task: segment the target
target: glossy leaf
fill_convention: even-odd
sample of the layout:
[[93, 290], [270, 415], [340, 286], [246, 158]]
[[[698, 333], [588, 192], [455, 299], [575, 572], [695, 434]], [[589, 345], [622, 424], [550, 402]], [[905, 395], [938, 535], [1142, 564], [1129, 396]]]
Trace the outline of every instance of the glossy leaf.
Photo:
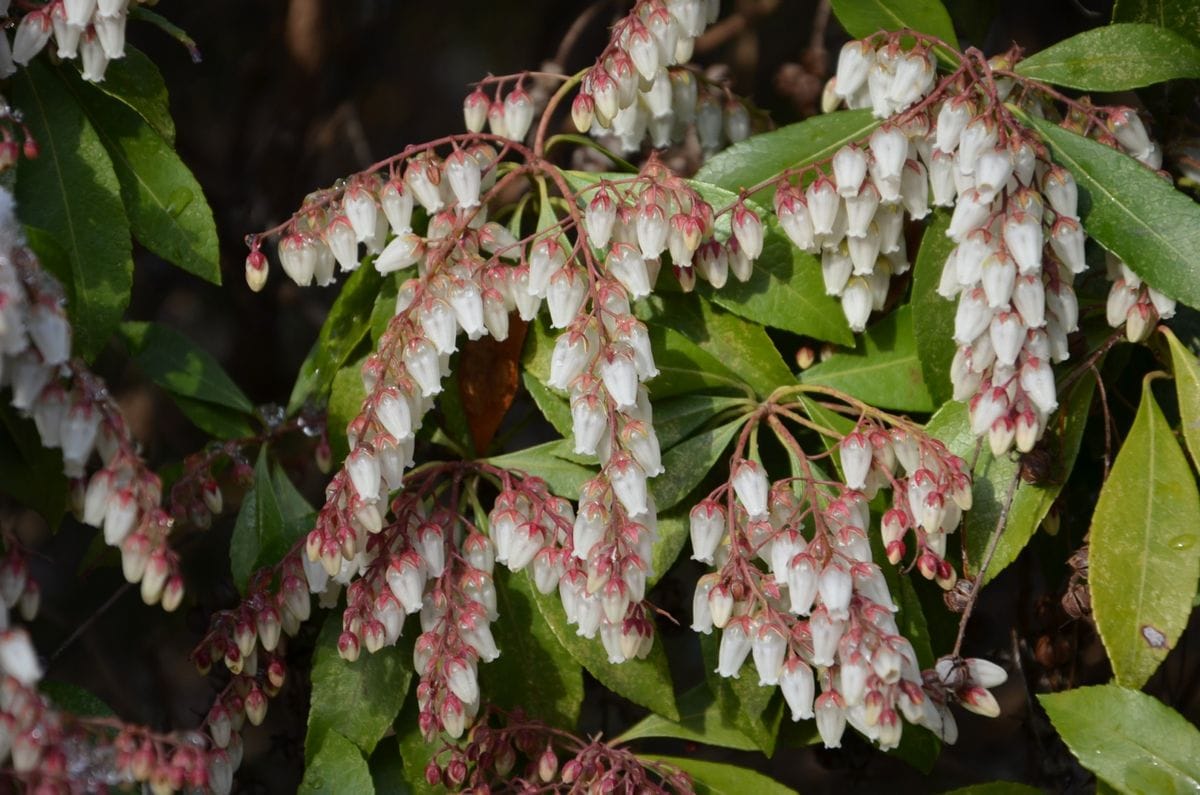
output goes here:
[[1163, 332], [1168, 340], [1170, 350], [1181, 423], [1183, 435], [1194, 464], [1200, 461], [1200, 362], [1194, 354], [1185, 347], [1171, 330], [1163, 327]]
[[1152, 24], [1122, 23], [1093, 29], [1073, 36], [1018, 62], [1014, 70], [1024, 76], [1057, 85], [1088, 91], [1119, 91], [1137, 88], [1174, 79], [1200, 77], [1200, 48], [1182, 36]]
[[657, 537], [652, 548], [651, 557], [651, 571], [647, 573], [646, 587], [648, 592], [659, 581], [675, 562], [689, 537], [689, 529], [688, 506], [684, 505], [672, 512], [660, 513], [657, 520]]
[[260, 451], [254, 470], [254, 484], [246, 493], [235, 523], [230, 545], [231, 572], [238, 589], [244, 589], [251, 574], [262, 566], [276, 562], [284, 555], [296, 540], [310, 529], [312, 509], [295, 488], [283, 471], [276, 469], [272, 475], [268, 449], [265, 445]]
[[703, 682], [679, 697], [677, 703], [680, 715], [679, 721], [669, 720], [658, 715], [649, 715], [616, 738], [614, 742], [624, 743], [646, 738], [672, 738], [726, 748], [750, 751], [757, 750], [758, 746], [738, 730], [724, 722], [715, 698]]
[[145, 322], [128, 322], [121, 325], [121, 333], [134, 359], [145, 375], [156, 384], [174, 395], [217, 405], [247, 414], [253, 414], [255, 410], [253, 403], [232, 380], [213, 356], [201, 348], [184, 335], [164, 325]]
[[736, 374], [711, 353], [705, 350], [683, 334], [661, 322], [652, 322], [647, 326], [652, 348], [659, 375], [647, 383], [651, 398], [655, 401], [699, 391], [727, 391], [753, 395], [753, 390]]
[[1140, 408], [1099, 495], [1091, 524], [1089, 582], [1096, 625], [1107, 649], [1117, 683], [1136, 688], [1143, 686], [1175, 644], [1186, 625], [1200, 574], [1200, 534], [1195, 521], [1200, 512], [1200, 496], [1190, 467], [1152, 394], [1149, 378], [1144, 384]]
[[306, 757], [314, 761], [330, 734], [341, 737], [353, 744], [357, 751], [369, 755], [383, 736], [387, 733], [405, 701], [411, 677], [411, 643], [385, 648], [373, 654], [364, 651], [354, 663], [347, 662], [338, 653], [337, 642], [342, 630], [341, 611], [332, 611], [325, 619], [313, 654], [312, 689], [305, 744]]
[[913, 330], [913, 316], [910, 306], [904, 306], [879, 320], [864, 333], [854, 350], [836, 353], [828, 359], [801, 373], [800, 382], [836, 388], [875, 406], [903, 411], [930, 412], [935, 406], [925, 385]]
[[525, 370], [522, 374], [522, 383], [545, 419], [549, 422], [559, 434], [565, 438], [570, 437], [572, 432], [572, 418], [569, 405], [566, 399], [556, 394], [529, 371]]
[[748, 659], [742, 667], [737, 678], [725, 678], [716, 673], [720, 637], [718, 629], [699, 638], [707, 685], [714, 696], [723, 725], [731, 727], [751, 739], [760, 750], [769, 757], [773, 755], [784, 710], [784, 702], [776, 687], [763, 687], [758, 684], [759, 677], [753, 661]]
[[326, 399], [336, 374], [345, 364], [368, 333], [372, 314], [383, 280], [374, 267], [363, 265], [350, 275], [342, 287], [321, 328], [316, 341], [301, 367], [288, 402], [288, 414], [295, 412], [309, 399], [319, 404]]
[[691, 778], [695, 793], [699, 795], [742, 795], [747, 792], [753, 792], [759, 795], [796, 795], [795, 791], [756, 771], [728, 764], [691, 758], [639, 754], [640, 758], [664, 763], [684, 771]]
[[[128, 44], [125, 48], [125, 57], [109, 63], [102, 82], [94, 84], [97, 89], [125, 104], [140, 116], [172, 147], [175, 142], [175, 126], [170, 112], [167, 88], [160, 72], [153, 62], [141, 51]], [[73, 62], [76, 68], [82, 68], [78, 60]]]
[[568, 623], [557, 593], [543, 595], [534, 591], [533, 596], [542, 617], [560, 643], [577, 663], [585, 668], [608, 689], [660, 715], [676, 720], [679, 716], [675, 701], [671, 676], [661, 638], [656, 637], [650, 655], [645, 660], [633, 659], [620, 664], [610, 663], [598, 636], [590, 640], [576, 635], [576, 628]]
[[1037, 696], [1039, 700], [1068, 747], [1084, 766], [1118, 791], [1130, 795], [1149, 793], [1179, 793], [1200, 791], [1200, 732], [1181, 715], [1151, 696], [1115, 685], [1102, 685]]
[[736, 406], [744, 405], [739, 399], [707, 395], [688, 395], [655, 403], [653, 408], [655, 432], [663, 449], [667, 450], [686, 440], [693, 431], [717, 415]]
[[575, 456], [569, 440], [557, 440], [515, 452], [489, 458], [485, 461], [495, 466], [518, 471], [544, 479], [553, 493], [572, 499], [577, 499], [583, 483], [595, 475], [595, 471], [572, 460]]
[[205, 401], [188, 398], [172, 393], [172, 400], [184, 415], [198, 428], [218, 439], [241, 439], [255, 435], [256, 431], [250, 416], [245, 413]]
[[1171, 30], [1188, 38], [1194, 43], [1200, 44], [1200, 6], [1191, 0], [1117, 0], [1113, 7], [1112, 22], [1140, 22], [1153, 24]]
[[38, 59], [15, 76], [12, 99], [24, 114], [24, 118], [41, 149], [39, 158], [19, 160], [15, 193], [23, 222], [51, 233], [64, 254], [67, 270], [54, 270], [68, 292], [68, 314], [74, 330], [73, 351], [89, 361], [105, 346], [128, 304], [132, 281], [131, 241], [128, 223], [120, 197], [120, 184], [103, 143], [59, 75]]
[[[882, 122], [873, 117], [870, 110], [839, 111], [814, 117], [768, 132], [756, 135], [731, 146], [709, 159], [697, 173], [695, 179], [736, 193], [742, 189], [750, 189], [788, 170], [828, 160], [843, 146], [866, 138]], [[765, 204], [770, 202], [774, 192], [773, 184], [749, 194]]]
[[[1048, 513], [1074, 466], [1087, 422], [1095, 381], [1086, 377], [1079, 380], [1066, 395], [1060, 395], [1060, 409], [1051, 419], [1051, 426], [1046, 432], [1052, 440], [1043, 442], [1056, 464], [1049, 481], [1036, 485], [1022, 481], [1016, 490], [1006, 523], [983, 582], [989, 582], [1017, 558]], [[974, 471], [973, 508], [965, 513], [962, 531], [971, 564], [977, 567], [981, 561], [989, 539], [996, 526], [1004, 499], [1019, 467], [1019, 462], [1012, 457], [997, 459], [992, 456], [985, 440]], [[970, 462], [975, 453], [976, 439], [970, 432], [965, 404], [953, 401], [944, 405], [929, 421], [925, 430], [943, 441], [952, 452]]]
[[1200, 260], [1195, 256], [1200, 247], [1200, 206], [1140, 163], [1120, 152], [1065, 130], [1048, 121], [1025, 116], [1026, 123], [1034, 127], [1050, 147], [1054, 160], [1070, 170], [1087, 199], [1081, 198], [1081, 206], [1088, 208], [1083, 216], [1084, 226], [1091, 237], [1122, 260], [1154, 287], [1167, 295], [1191, 306], [1200, 306]]
[[[956, 49], [958, 44], [950, 15], [940, 0], [833, 0], [832, 5], [835, 14], [845, 30], [853, 37], [864, 38], [881, 30], [891, 31], [909, 29], [937, 37]], [[937, 50], [943, 58], [949, 58], [948, 50], [939, 46]]]
[[530, 715], [558, 726], [570, 727], [575, 725], [583, 698], [583, 680], [579, 666], [557, 639], [538, 613], [529, 578], [523, 574], [511, 574], [499, 565], [495, 570], [499, 618], [492, 626], [496, 643], [502, 654], [495, 661], [479, 667], [480, 683], [490, 702], [505, 709], [522, 708]]
[[950, 212], [938, 209], [924, 232], [913, 268], [913, 280], [911, 304], [914, 340], [925, 386], [935, 404], [939, 405], [952, 398], [953, 390], [950, 381], [950, 366], [957, 348], [953, 338], [956, 300], [948, 300], [936, 293], [947, 258], [955, 246], [944, 234], [949, 224]]
[[334, 730], [325, 734], [308, 763], [298, 791], [302, 795], [331, 795], [348, 792], [370, 795], [375, 792], [370, 772], [361, 752], [353, 743]]
[[360, 412], [366, 393], [360, 376], [361, 360], [339, 369], [333, 377], [327, 411], [327, 424], [330, 430], [329, 437], [333, 461], [342, 461], [349, 452], [345, 430], [356, 415]]
[[120, 185], [120, 193], [134, 237], [149, 250], [186, 271], [215, 284], [221, 284], [220, 256], [213, 215], [199, 183], [168, 142], [133, 109], [75, 76], [73, 72], [64, 70], [68, 86], [83, 108], [110, 157]]
[[662, 459], [665, 472], [650, 481], [650, 488], [659, 511], [670, 509], [684, 499], [705, 477], [725, 451], [745, 422], [743, 417], [718, 427], [698, 434], [665, 452]]

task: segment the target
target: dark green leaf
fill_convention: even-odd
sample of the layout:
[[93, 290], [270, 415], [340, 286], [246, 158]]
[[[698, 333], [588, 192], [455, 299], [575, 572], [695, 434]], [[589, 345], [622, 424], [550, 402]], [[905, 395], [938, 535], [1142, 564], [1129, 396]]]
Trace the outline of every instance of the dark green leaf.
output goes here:
[[0, 401], [0, 491], [41, 514], [51, 528], [56, 528], [67, 510], [68, 482], [63, 473], [63, 462], [59, 451], [44, 447], [33, 420], [19, 415], [4, 401]]
[[101, 718], [114, 716], [114, 712], [104, 701], [88, 690], [75, 684], [58, 681], [43, 681], [38, 684], [39, 691], [50, 700], [54, 707], [76, 716]]
[[[370, 321], [369, 319], [371, 340], [373, 344], [377, 344], [395, 315], [395, 306], [399, 288], [400, 279], [399, 275], [394, 274], [383, 280], [371, 311]], [[362, 267], [366, 268], [368, 264], [364, 263]], [[341, 290], [345, 291], [345, 285]]]
[[762, 795], [796, 795], [795, 791], [756, 771], [727, 764], [696, 759], [653, 755], [639, 755], [639, 758], [663, 763], [682, 770], [690, 776], [697, 795], [742, 795], [748, 792], [752, 792]]
[[127, 44], [124, 58], [109, 63], [104, 81], [95, 84], [96, 88], [123, 103], [140, 115], [169, 145], [175, 146], [175, 126], [170, 112], [167, 88], [159, 71], [152, 61], [142, 52]]
[[836, 388], [873, 405], [904, 411], [933, 411], [934, 404], [925, 386], [913, 331], [912, 312], [910, 306], [904, 306], [877, 322], [866, 331], [853, 351], [840, 352], [801, 373], [800, 382]]
[[[770, 132], [755, 135], [726, 149], [708, 160], [696, 175], [696, 180], [735, 192], [758, 185], [790, 169], [830, 159], [843, 146], [866, 138], [882, 122], [874, 118], [870, 110], [853, 110], [815, 116]], [[774, 194], [774, 186], [753, 192], [754, 197], [766, 204]]]
[[479, 668], [480, 682], [489, 702], [506, 709], [521, 708], [534, 717], [565, 728], [575, 727], [583, 697], [583, 680], [580, 668], [538, 613], [529, 577], [512, 574], [498, 566], [495, 570], [499, 617], [492, 627], [501, 657]]
[[1144, 22], [1167, 28], [1188, 38], [1195, 43], [1200, 44], [1200, 5], [1191, 0], [1117, 0], [1113, 7], [1112, 22]]
[[759, 676], [752, 660], [747, 660], [741, 669], [737, 678], [725, 678], [716, 673], [719, 643], [719, 631], [700, 636], [701, 650], [707, 684], [714, 697], [723, 724], [736, 730], [752, 740], [761, 751], [769, 757], [773, 755], [784, 710], [784, 702], [776, 687], [758, 685]]
[[327, 412], [327, 424], [330, 430], [329, 437], [333, 461], [342, 461], [348, 453], [346, 430], [349, 424], [360, 412], [366, 395], [360, 374], [362, 361], [361, 360], [338, 370], [333, 378]]
[[1200, 534], [1195, 521], [1200, 514], [1200, 495], [1187, 460], [1154, 399], [1148, 378], [1144, 384], [1140, 408], [1099, 495], [1091, 524], [1089, 582], [1096, 625], [1107, 649], [1117, 683], [1136, 688], [1142, 687], [1175, 644], [1187, 624], [1200, 573]]
[[198, 428], [219, 439], [233, 439], [246, 438], [255, 435], [255, 429], [246, 413], [208, 402], [185, 397], [171, 392], [172, 400], [185, 416]]
[[110, 157], [121, 187], [121, 195], [134, 237], [149, 250], [185, 270], [214, 284], [221, 284], [220, 259], [216, 229], [212, 213], [199, 183], [171, 146], [130, 107], [86, 83], [72, 72], [65, 72], [69, 87], [83, 108]]
[[938, 209], [925, 230], [913, 269], [913, 280], [911, 304], [915, 345], [925, 385], [936, 405], [940, 405], [951, 398], [953, 390], [948, 373], [957, 347], [953, 337], [956, 302], [942, 297], [937, 291], [944, 265], [955, 245], [944, 234], [949, 224], [950, 213]]
[[181, 333], [160, 324], [141, 322], [128, 322], [121, 325], [121, 333], [133, 357], [146, 376], [155, 383], [173, 394], [218, 405], [251, 415], [255, 409], [253, 404], [229, 377], [214, 358]]
[[104, 346], [128, 304], [132, 280], [131, 242], [128, 223], [120, 197], [120, 184], [101, 140], [58, 74], [37, 59], [16, 76], [12, 100], [23, 111], [26, 122], [42, 151], [37, 159], [20, 159], [15, 193], [23, 222], [51, 233], [66, 256], [70, 273], [56, 273], [63, 281], [69, 297], [68, 311], [74, 330], [73, 351], [90, 361]]
[[669, 449], [663, 456], [664, 473], [649, 482], [658, 510], [667, 510], [680, 502], [701, 482], [720, 457], [745, 422], [744, 416], [718, 427], [701, 433]]
[[[1095, 380], [1082, 377], [1060, 401], [1061, 407], [1045, 433], [1053, 440], [1046, 443], [1056, 463], [1051, 482], [1037, 485], [1021, 482], [1014, 496], [1004, 531], [999, 540], [984, 581], [990, 581], [1012, 562], [1026, 545], [1053, 505], [1074, 465], [1087, 421]], [[978, 566], [997, 522], [1002, 505], [1012, 481], [1018, 474], [1019, 464], [1013, 456], [995, 460], [985, 442], [975, 467], [973, 489], [973, 508], [965, 514], [961, 531], [972, 565]], [[925, 430], [943, 441], [952, 452], [970, 461], [976, 448], [976, 438], [970, 433], [966, 405], [953, 401], [944, 405], [929, 421]]]
[[522, 374], [522, 382], [529, 394], [545, 418], [564, 439], [572, 436], [573, 422], [569, 405], [566, 399], [562, 398], [547, 387], [530, 371], [526, 370]]
[[681, 509], [677, 511], [659, 514], [657, 522], [657, 537], [652, 548], [651, 559], [651, 570], [647, 576], [646, 589], [650, 590], [673, 565], [689, 536], [689, 526], [688, 511]]
[[1048, 121], [1025, 116], [1026, 123], [1034, 127], [1051, 148], [1054, 159], [1072, 172], [1087, 200], [1081, 197], [1081, 206], [1089, 208], [1083, 218], [1087, 233], [1162, 293], [1192, 306], [1200, 306], [1200, 260], [1195, 256], [1200, 247], [1200, 206], [1137, 161], [1118, 151], [1065, 130]]
[[748, 395], [754, 393], [741, 379], [714, 356], [675, 329], [667, 327], [665, 319], [648, 323], [648, 330], [656, 365], [660, 374], [648, 383], [650, 394], [654, 401], [704, 390], [717, 390], [740, 391]]
[[1043, 790], [1022, 783], [1003, 781], [996, 781], [982, 784], [973, 785], [953, 790], [943, 795], [1039, 795]]
[[675, 446], [687, 438], [691, 432], [720, 413], [735, 406], [745, 405], [738, 399], [705, 395], [688, 395], [654, 404], [654, 425], [660, 444], [664, 450]]
[[319, 745], [311, 755], [298, 791], [303, 795], [333, 795], [340, 793], [352, 792], [361, 795], [367, 795], [375, 792], [370, 772], [361, 752], [355, 745], [335, 731], [330, 731], [324, 735]]
[[288, 414], [297, 411], [307, 399], [322, 404], [332, 386], [335, 375], [346, 363], [354, 351], [369, 332], [372, 311], [380, 292], [383, 280], [374, 267], [360, 266], [345, 282], [328, 314], [310, 353], [302, 365], [288, 402]]
[[[833, 0], [832, 5], [835, 14], [845, 30], [853, 37], [864, 38], [881, 30], [891, 31], [908, 29], [934, 36], [957, 50], [958, 44], [954, 29], [948, 12], [940, 0]], [[944, 60], [953, 60], [945, 48], [939, 47], [935, 49]]]
[[1014, 70], [1021, 75], [1049, 83], [1086, 91], [1119, 91], [1137, 88], [1174, 79], [1200, 77], [1200, 48], [1184, 37], [1167, 29], [1150, 24], [1124, 23], [1089, 30], [1062, 41], [1019, 62]]
[[1179, 793], [1200, 791], [1200, 732], [1181, 715], [1149, 695], [1115, 685], [1102, 685], [1037, 696], [1056, 729], [1082, 764], [1120, 792], [1135, 795], [1147, 793]]
[[384, 795], [411, 795], [412, 789], [407, 780], [403, 760], [400, 754], [399, 743], [381, 742], [371, 755], [368, 764], [375, 791]]
[[583, 666], [608, 689], [656, 713], [677, 721], [679, 717], [675, 702], [671, 677], [661, 639], [657, 637], [647, 659], [632, 659], [620, 664], [610, 663], [598, 636], [590, 640], [578, 636], [574, 627], [569, 625], [557, 593], [544, 596], [534, 590], [532, 594], [542, 617], [560, 643], [577, 663]]
[[544, 479], [553, 493], [572, 499], [577, 499], [583, 483], [595, 475], [595, 471], [572, 460], [575, 456], [570, 440], [557, 440], [523, 450], [486, 459], [491, 465], [522, 472]]
[[724, 723], [716, 699], [705, 684], [701, 684], [678, 697], [679, 721], [672, 721], [657, 715], [649, 715], [616, 738], [614, 742], [624, 743], [643, 738], [674, 738], [737, 750], [757, 750], [758, 746], [735, 728]]
[[1163, 327], [1163, 331], [1167, 337], [1170, 349], [1183, 435], [1194, 464], [1200, 465], [1200, 363], [1195, 355], [1184, 346], [1170, 329]]
[[266, 558], [266, 550], [278, 548], [284, 533], [284, 522], [269, 469], [269, 453], [265, 444], [260, 451], [254, 472], [255, 478], [253, 486], [247, 491], [235, 523], [230, 543], [230, 565], [234, 581], [240, 590], [244, 590], [250, 576]]
[[368, 756], [387, 732], [405, 700], [411, 677], [411, 642], [371, 653], [364, 651], [355, 663], [346, 662], [338, 653], [337, 643], [342, 630], [342, 611], [332, 611], [325, 620], [313, 655], [312, 690], [305, 745], [307, 758], [314, 761], [329, 736], [334, 735], [346, 739]]

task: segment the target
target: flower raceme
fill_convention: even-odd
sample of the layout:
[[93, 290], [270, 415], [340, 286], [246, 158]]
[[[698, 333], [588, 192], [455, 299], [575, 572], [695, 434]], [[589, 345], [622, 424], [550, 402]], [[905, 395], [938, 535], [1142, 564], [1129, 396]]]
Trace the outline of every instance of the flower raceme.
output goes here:
[[109, 62], [125, 57], [125, 32], [130, 0], [53, 0], [43, 6], [25, 11], [17, 23], [14, 37], [10, 46], [7, 37], [0, 37], [0, 77], [7, 78], [16, 73], [18, 65], [25, 66], [53, 41], [57, 58], [80, 61], [82, 77], [89, 82], [103, 81]]

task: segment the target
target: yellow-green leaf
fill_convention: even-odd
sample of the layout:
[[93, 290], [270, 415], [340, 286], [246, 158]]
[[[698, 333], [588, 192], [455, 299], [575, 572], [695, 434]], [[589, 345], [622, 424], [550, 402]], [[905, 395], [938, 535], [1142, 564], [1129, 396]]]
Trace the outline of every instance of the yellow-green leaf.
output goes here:
[[1119, 91], [1137, 88], [1173, 79], [1200, 77], [1200, 48], [1184, 37], [1158, 25], [1139, 23], [1119, 23], [1086, 31], [1062, 41], [1019, 62], [1014, 70], [1023, 76], [1054, 84], [1087, 91]]
[[1192, 457], [1193, 463], [1200, 466], [1200, 361], [1176, 336], [1172, 331], [1164, 327], [1163, 330], [1168, 339], [1171, 355], [1183, 435]]

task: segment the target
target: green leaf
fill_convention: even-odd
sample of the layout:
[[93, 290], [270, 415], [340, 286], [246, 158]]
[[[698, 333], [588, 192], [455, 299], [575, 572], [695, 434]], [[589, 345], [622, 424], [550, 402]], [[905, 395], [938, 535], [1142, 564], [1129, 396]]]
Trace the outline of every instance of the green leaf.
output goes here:
[[706, 395], [689, 395], [654, 403], [654, 428], [663, 449], [669, 449], [684, 441], [696, 429], [723, 411], [744, 404], [740, 399]]
[[345, 432], [349, 424], [361, 410], [366, 394], [360, 375], [362, 361], [360, 360], [338, 370], [333, 378], [327, 412], [327, 425], [332, 432], [329, 435], [332, 459], [337, 462], [342, 460], [349, 454], [347, 439]]
[[80, 717], [110, 717], [115, 714], [109, 705], [87, 689], [71, 683], [58, 681], [43, 681], [38, 684], [38, 690], [51, 701], [56, 708]]
[[[766, 396], [779, 386], [793, 382], [794, 378], [764, 329], [735, 315], [717, 308], [702, 296], [656, 296], [645, 303], [649, 314], [641, 319], [657, 324], [665, 324], [693, 342], [761, 396]], [[650, 381], [652, 394], [654, 381]]]
[[[175, 126], [170, 112], [168, 92], [161, 74], [155, 65], [144, 53], [127, 44], [124, 58], [109, 63], [104, 81], [94, 84], [97, 89], [126, 105], [140, 116], [172, 147], [175, 142]], [[77, 61], [76, 68], [82, 68]]]
[[67, 272], [55, 271], [69, 294], [68, 312], [74, 329], [73, 352], [91, 361], [105, 345], [128, 304], [132, 281], [131, 245], [128, 222], [120, 198], [120, 184], [103, 143], [58, 74], [37, 59], [14, 78], [13, 103], [24, 112], [24, 118], [41, 149], [38, 159], [19, 159], [15, 194], [23, 222], [51, 233], [66, 256]]
[[362, 754], [355, 745], [335, 731], [330, 731], [325, 735], [309, 761], [298, 791], [302, 795], [334, 795], [338, 793], [352, 792], [364, 795], [375, 792], [369, 768]]
[[[698, 285], [698, 292], [725, 309], [760, 324], [820, 339], [848, 344], [854, 341], [839, 302], [826, 294], [820, 262], [817, 258], [796, 248], [782, 231], [775, 216], [764, 208], [748, 200], [747, 204], [764, 220], [764, 244], [762, 254], [754, 263], [751, 277], [745, 282], [732, 278], [719, 290], [706, 283]], [[719, 209], [736, 203], [737, 194], [716, 186], [689, 180], [690, 185], [715, 208]], [[731, 236], [731, 213], [726, 213], [717, 219], [715, 232], [721, 240]]]
[[0, 492], [38, 512], [51, 528], [57, 528], [68, 507], [68, 481], [64, 474], [61, 454], [56, 450], [44, 447], [36, 427], [32, 419], [21, 416], [4, 401], [0, 401]]
[[1003, 781], [997, 781], [967, 786], [943, 794], [945, 795], [1040, 795], [1042, 790], [1022, 783]]
[[553, 493], [573, 500], [578, 498], [583, 483], [596, 475], [596, 470], [575, 462], [572, 444], [569, 440], [557, 440], [522, 450], [486, 459], [487, 463], [507, 469], [519, 471], [544, 479]]
[[955, 245], [944, 234], [949, 225], [950, 213], [944, 210], [936, 210], [923, 235], [913, 269], [913, 280], [911, 304], [915, 346], [925, 385], [934, 403], [939, 405], [951, 399], [953, 391], [949, 376], [951, 363], [957, 348], [953, 338], [956, 302], [942, 297], [937, 291], [945, 263]]
[[[835, 14], [845, 30], [854, 38], [864, 38], [881, 30], [891, 31], [909, 29], [937, 37], [957, 50], [958, 43], [950, 16], [944, 5], [938, 0], [833, 0], [832, 5]], [[940, 46], [935, 49], [943, 60], [952, 61], [947, 50]]]
[[656, 584], [675, 562], [689, 536], [689, 521], [687, 511], [680, 511], [658, 515], [657, 537], [652, 548], [651, 557], [651, 570], [648, 574], [646, 586], [648, 592]]
[[121, 325], [121, 333], [134, 359], [147, 377], [155, 383], [172, 394], [225, 407], [247, 414], [254, 414], [255, 406], [225, 372], [215, 358], [182, 334], [166, 326], [145, 322], [127, 322]]
[[498, 566], [495, 570], [499, 618], [491, 627], [501, 656], [489, 664], [480, 667], [480, 683], [490, 702], [505, 709], [522, 708], [530, 715], [557, 726], [574, 727], [583, 699], [583, 680], [579, 666], [558, 641], [546, 622], [542, 620], [534, 603], [533, 589], [527, 577], [512, 574]]
[[836, 388], [875, 406], [905, 411], [929, 412], [935, 408], [925, 384], [913, 330], [912, 309], [906, 305], [878, 321], [866, 331], [853, 351], [841, 352], [801, 373], [800, 382]]
[[407, 780], [403, 761], [398, 743], [381, 742], [370, 756], [368, 763], [375, 791], [387, 795], [411, 795], [412, 789]]
[[651, 714], [614, 739], [613, 743], [625, 743], [644, 738], [673, 738], [715, 746], [740, 750], [753, 751], [759, 749], [754, 741], [724, 722], [715, 697], [705, 684], [701, 683], [679, 697], [677, 703], [680, 717], [678, 721], [669, 720], [658, 715]]
[[742, 795], [747, 792], [753, 792], [759, 795], [796, 795], [795, 791], [756, 771], [727, 764], [690, 758], [638, 754], [639, 758], [664, 763], [680, 769], [690, 776], [696, 795]]
[[1200, 575], [1200, 552], [1196, 518], [1200, 513], [1200, 495], [1187, 460], [1154, 399], [1148, 378], [1144, 384], [1140, 408], [1099, 495], [1091, 524], [1089, 582], [1096, 625], [1106, 647], [1117, 683], [1136, 688], [1143, 686], [1174, 645], [1185, 628]]
[[753, 395], [753, 390], [719, 360], [678, 331], [666, 325], [665, 319], [648, 322], [648, 330], [655, 362], [660, 374], [647, 384], [652, 399], [656, 402], [662, 399], [703, 390], [734, 390]]
[[1082, 218], [1088, 234], [1161, 292], [1191, 306], [1200, 306], [1200, 260], [1195, 255], [1200, 249], [1200, 206], [1137, 161], [1118, 151], [1065, 130], [1046, 120], [1023, 116], [1025, 123], [1035, 128], [1051, 149], [1054, 159], [1072, 172], [1087, 200], [1081, 199], [1081, 207], [1088, 207]]
[[254, 436], [256, 432], [247, 414], [212, 403], [185, 397], [172, 393], [172, 400], [181, 411], [196, 427], [218, 439], [241, 439]]
[[556, 394], [533, 374], [526, 369], [522, 374], [522, 383], [542, 414], [558, 433], [565, 438], [570, 438], [573, 430], [573, 422], [568, 401]]
[[542, 617], [560, 643], [576, 662], [588, 670], [597, 680], [611, 691], [672, 720], [677, 720], [679, 716], [675, 701], [671, 677], [661, 638], [656, 638], [647, 659], [632, 659], [620, 664], [610, 663], [598, 636], [590, 640], [577, 635], [574, 627], [569, 625], [557, 594], [544, 595], [530, 591]]
[[707, 685], [714, 696], [722, 722], [750, 738], [761, 751], [769, 757], [773, 756], [784, 710], [783, 700], [776, 687], [758, 686], [759, 676], [752, 660], [747, 660], [741, 669], [737, 678], [725, 678], [716, 673], [720, 633], [714, 632], [700, 636], [701, 653]]
[[313, 655], [312, 690], [305, 743], [306, 757], [313, 762], [330, 735], [346, 739], [368, 756], [383, 736], [387, 733], [405, 701], [411, 678], [411, 639], [394, 647], [387, 647], [373, 654], [365, 652], [353, 663], [346, 662], [338, 653], [337, 643], [342, 630], [342, 613], [336, 609], [325, 618]]
[[663, 455], [662, 461], [665, 472], [650, 481], [650, 488], [658, 510], [667, 510], [680, 502], [704, 479], [746, 421], [745, 416], [739, 418], [713, 429], [700, 433], [668, 450]]
[[1175, 79], [1200, 77], [1200, 48], [1179, 34], [1152, 24], [1124, 23], [1089, 30], [1062, 41], [1017, 63], [1015, 71], [1023, 76], [1053, 84], [1086, 91], [1123, 91]]
[[1191, 455], [1194, 464], [1200, 465], [1200, 363], [1195, 355], [1183, 345], [1172, 331], [1164, 326], [1162, 330], [1168, 340], [1172, 361], [1183, 436]]
[[297, 410], [308, 400], [323, 403], [332, 386], [334, 378], [369, 332], [372, 312], [384, 281], [373, 266], [364, 265], [359, 267], [345, 282], [328, 314], [310, 353], [302, 365], [288, 402], [287, 410], [290, 415]]
[[[1060, 395], [1061, 407], [1046, 432], [1054, 440], [1045, 443], [1057, 464], [1049, 482], [1038, 485], [1021, 482], [1015, 493], [1004, 530], [983, 581], [989, 582], [1014, 561], [1028, 543], [1060, 493], [1077, 457], [1087, 422], [1095, 381], [1089, 378], [1081, 378], [1066, 395]], [[1014, 457], [994, 458], [984, 442], [973, 475], [973, 508], [965, 513], [961, 531], [972, 565], [978, 566], [997, 523], [1001, 508], [1013, 478], [1017, 477], [1019, 463]], [[970, 433], [966, 405], [955, 400], [945, 404], [930, 420], [926, 427], [927, 432], [942, 440], [953, 453], [970, 462], [976, 448], [976, 438]]]
[[230, 543], [230, 563], [232, 576], [240, 591], [244, 591], [250, 576], [264, 561], [274, 562], [278, 557], [268, 558], [267, 553], [280, 547], [284, 532], [284, 520], [269, 469], [269, 456], [268, 449], [265, 444], [261, 449], [254, 470], [254, 484], [246, 493], [235, 523]]
[[1053, 724], [1072, 752], [1083, 765], [1120, 792], [1136, 795], [1147, 793], [1179, 793], [1200, 791], [1200, 732], [1181, 715], [1149, 695], [1115, 685], [1102, 685], [1037, 696]]
[[[840, 111], [817, 116], [768, 132], [755, 135], [729, 147], [708, 160], [696, 174], [695, 179], [733, 192], [751, 188], [780, 174], [786, 170], [828, 160], [843, 146], [867, 138], [882, 121], [875, 119], [869, 109]], [[774, 193], [773, 185], [750, 194], [764, 203], [770, 202]]]
[[1188, 38], [1195, 43], [1200, 44], [1200, 6], [1192, 0], [1117, 0], [1113, 9], [1112, 22], [1144, 22], [1167, 28]]
[[68, 87], [82, 106], [110, 157], [121, 187], [121, 196], [134, 237], [149, 250], [186, 271], [215, 284], [221, 284], [220, 258], [216, 229], [212, 213], [199, 183], [171, 146], [133, 110], [85, 82], [71, 71], [64, 70]]

